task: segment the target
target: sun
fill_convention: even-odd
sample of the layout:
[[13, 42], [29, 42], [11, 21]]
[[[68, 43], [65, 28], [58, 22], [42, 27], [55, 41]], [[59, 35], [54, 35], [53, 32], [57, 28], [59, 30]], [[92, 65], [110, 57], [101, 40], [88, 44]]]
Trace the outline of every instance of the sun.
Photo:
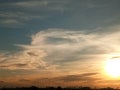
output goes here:
[[114, 57], [108, 60], [107, 61], [105, 66], [105, 70], [107, 74], [113, 77], [120, 77], [120, 58], [116, 57]]

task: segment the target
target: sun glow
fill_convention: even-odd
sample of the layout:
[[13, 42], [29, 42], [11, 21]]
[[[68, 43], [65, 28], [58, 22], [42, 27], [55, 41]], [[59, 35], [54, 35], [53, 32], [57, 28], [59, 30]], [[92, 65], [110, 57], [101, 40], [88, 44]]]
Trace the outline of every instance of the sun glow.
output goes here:
[[111, 58], [113, 59], [109, 59], [106, 63], [105, 69], [107, 73], [108, 74], [113, 77], [115, 77], [115, 78], [120, 76], [120, 58]]

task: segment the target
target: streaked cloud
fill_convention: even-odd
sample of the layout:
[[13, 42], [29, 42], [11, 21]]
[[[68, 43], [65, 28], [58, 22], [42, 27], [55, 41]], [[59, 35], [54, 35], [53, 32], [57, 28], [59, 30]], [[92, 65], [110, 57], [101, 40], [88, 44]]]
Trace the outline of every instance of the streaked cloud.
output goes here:
[[[115, 25], [117, 26], [102, 28], [98, 28], [90, 32], [89, 32], [82, 30], [75, 30], [63, 29], [53, 28], [45, 30], [43, 30], [31, 35], [31, 43], [26, 45], [22, 44], [14, 44], [18, 47], [23, 49], [20, 49], [22, 50], [12, 54], [8, 52], [1, 52], [0, 55], [0, 67], [2, 72], [3, 72], [0, 76], [4, 78], [4, 79], [0, 78], [1, 81], [5, 79], [5, 82], [1, 84], [4, 85], [9, 84], [10, 86], [29, 86], [35, 84], [33, 85], [40, 86], [55, 86], [59, 85], [64, 86], [68, 86], [72, 85], [77, 86], [82, 85], [99, 86], [105, 86], [113, 84], [111, 83], [106, 82], [112, 79], [107, 78], [106, 80], [103, 68], [104, 70], [104, 62], [108, 59], [120, 56], [119, 42], [120, 38], [119, 37], [120, 33], [119, 29], [120, 25]], [[16, 76], [16, 80], [14, 80], [10, 85], [9, 80], [13, 79], [12, 76]], [[10, 72], [9, 75], [6, 75], [6, 72]], [[104, 81], [105, 85], [102, 85]], [[98, 30], [102, 30], [98, 32], [97, 33]], [[93, 83], [97, 83], [95, 84], [93, 85]], [[19, 76], [22, 75], [23, 77]], [[8, 71], [3, 71], [6, 70]], [[113, 82], [115, 81], [110, 81]]]
[[32, 56], [32, 57], [27, 53], [32, 51], [29, 51], [25, 50], [27, 51], [18, 52], [17, 54], [11, 55], [5, 55], [1, 57], [1, 63], [0, 67], [11, 69], [36, 69], [34, 68], [39, 66], [40, 67], [39, 65], [41, 64], [41, 68], [45, 66], [46, 64], [45, 65], [44, 61], [41, 60], [44, 55], [44, 53], [43, 52], [39, 50], [38, 52], [34, 52], [40, 54], [39, 57], [38, 55], [36, 59], [35, 56]]
[[[54, 28], [54, 22], [57, 22], [53, 20], [53, 18], [57, 17], [55, 18], [58, 20], [57, 25], [61, 27], [82, 28], [95, 28], [99, 26], [99, 25], [102, 26], [110, 24], [114, 24], [112, 22], [118, 23], [116, 22], [119, 18], [119, 9], [118, 9], [114, 6], [117, 5], [117, 0], [116, 1], [110, 0], [112, 1], [105, 0], [107, 1], [100, 1], [88, 0], [84, 1], [80, 0], [81, 1], [67, 0], [63, 1], [57, 0], [23, 0], [19, 1], [19, 0], [17, 1], [1, 1], [0, 6], [1, 10], [0, 15], [0, 21], [1, 27], [15, 27], [19, 28], [20, 27], [24, 27], [24, 25], [29, 25], [32, 23], [33, 25], [36, 21], [37, 24], [40, 23], [40, 25], [44, 23], [43, 22], [49, 25], [50, 24], [52, 23], [47, 22], [46, 21], [48, 20], [51, 22], [51, 18], [53, 22], [52, 28], [53, 26]], [[88, 14], [89, 16], [89, 17], [87, 16]], [[12, 21], [12, 23], [9, 22]], [[4, 23], [7, 22], [7, 24]], [[61, 21], [62, 19], [62, 23]], [[56, 25], [55, 27], [57, 27]], [[92, 21], [94, 22], [91, 22]]]
[[[35, 19], [37, 19], [42, 20], [42, 19], [50, 17], [51, 14], [52, 16], [52, 13], [50, 13], [55, 11], [62, 12], [65, 10], [66, 3], [68, 3], [68, 0], [66, 1], [62, 1], [56, 0], [58, 1], [54, 0], [56, 1], [42, 0], [33, 0], [35, 1], [29, 0], [30, 1], [22, 0], [24, 1], [20, 1], [4, 2], [4, 1], [0, 3], [0, 7], [3, 8], [3, 7], [5, 8], [5, 12], [4, 10], [1, 10], [0, 15], [0, 19], [1, 19], [0, 23], [2, 27], [19, 27], [24, 25], [28, 23], [28, 21]], [[21, 10], [17, 10], [14, 8], [17, 8]], [[10, 10], [8, 11], [6, 11], [6, 10]], [[6, 8], [9, 7], [11, 8]]]
[[[1, 68], [14, 69], [31, 69], [50, 70], [61, 70], [65, 71], [66, 70], [70, 73], [71, 73], [70, 69], [73, 69], [73, 71], [77, 72], [76, 68], [80, 69], [88, 67], [89, 66], [85, 64], [89, 62], [92, 67], [96, 62], [96, 65], [99, 64], [99, 61], [101, 58], [105, 58], [104, 56], [105, 54], [108, 55], [112, 53], [118, 53], [120, 52], [119, 47], [119, 37], [118, 37], [120, 33], [118, 30], [118, 27], [120, 26], [116, 26], [116, 28], [117, 32], [107, 34], [103, 33], [100, 34], [95, 32], [93, 33], [88, 33], [81, 31], [72, 30], [58, 29], [50, 29], [42, 31], [39, 32], [31, 36], [31, 44], [29, 45], [22, 45], [18, 44], [17, 46], [21, 47], [23, 50], [11, 55], [9, 55], [1, 54], [0, 65]], [[83, 62], [84, 62], [82, 66], [82, 63], [81, 66], [79, 68], [79, 63]], [[106, 30], [109, 29], [111, 30], [111, 28], [105, 28]], [[98, 58], [99, 56], [99, 60], [96, 60]], [[90, 68], [93, 69], [93, 67]], [[115, 44], [110, 44], [113, 43]]]
[[74, 75], [69, 75], [61, 77], [59, 79], [64, 81], [65, 82], [69, 82], [80, 81], [84, 81], [88, 80], [87, 81], [93, 80], [93, 81], [98, 79], [96, 78], [95, 77], [97, 73], [83, 73], [85, 74], [76, 75], [78, 74]]

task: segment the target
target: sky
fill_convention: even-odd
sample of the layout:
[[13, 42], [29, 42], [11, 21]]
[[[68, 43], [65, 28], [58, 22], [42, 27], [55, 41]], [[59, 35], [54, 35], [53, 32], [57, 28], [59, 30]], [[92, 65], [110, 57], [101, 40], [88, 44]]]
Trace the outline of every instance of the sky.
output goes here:
[[120, 0], [0, 0], [0, 87], [11, 87], [32, 86], [32, 85], [40, 87], [53, 86], [61, 86], [65, 87], [70, 86], [80, 86], [103, 87], [110, 86], [114, 87], [118, 87], [120, 83], [120, 78], [115, 79], [108, 76], [104, 69], [105, 69], [105, 62], [109, 59], [116, 57], [120, 57], [120, 4]]

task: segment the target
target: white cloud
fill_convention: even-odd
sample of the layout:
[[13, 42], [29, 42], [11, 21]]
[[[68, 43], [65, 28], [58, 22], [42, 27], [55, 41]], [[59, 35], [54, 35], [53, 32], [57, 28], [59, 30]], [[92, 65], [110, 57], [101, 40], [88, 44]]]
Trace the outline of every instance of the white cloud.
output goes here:
[[12, 19], [9, 19], [5, 20], [1, 23], [8, 24], [16, 24], [21, 23], [19, 21]]
[[35, 10], [40, 9], [38, 10], [44, 9], [46, 11], [64, 11], [66, 8], [66, 4], [69, 3], [69, 0], [64, 1], [54, 0], [53, 1], [47, 0], [35, 0], [33, 1], [29, 0], [31, 1], [26, 1], [16, 2], [9, 4], [11, 5], [19, 7], [23, 7], [23, 8]]
[[14, 54], [5, 54], [1, 53], [0, 56], [0, 68], [2, 69], [17, 70], [17, 69], [20, 70], [18, 69], [29, 70], [36, 70], [44, 72], [49, 71], [47, 72], [52, 72], [56, 70], [56, 66], [58, 65], [51, 65], [43, 60], [43, 56], [44, 58], [45, 56], [46, 55], [44, 51], [40, 49], [32, 49], [28, 48], [30, 49], [26, 49], [22, 51], [18, 52]]
[[30, 1], [32, 0], [29, 1], [11, 2], [13, 3], [10, 2], [1, 4], [0, 3], [1, 7], [1, 8], [10, 7], [14, 8], [18, 8], [22, 9], [22, 11], [20, 10], [12, 9], [14, 10], [4, 11], [0, 11], [0, 15], [1, 19], [0, 23], [2, 27], [17, 27], [23, 25], [25, 25], [27, 21], [29, 21], [35, 19], [39, 19], [39, 20], [47, 18], [52, 16], [54, 14], [50, 12], [52, 11], [57, 12], [59, 11], [60, 13], [64, 11], [66, 9], [65, 4], [69, 1], [62, 1], [56, 0], [58, 1], [54, 0], [56, 1], [42, 0], [43, 1], [39, 0]]
[[[60, 29], [50, 29], [41, 31], [31, 36], [31, 44], [29, 45], [17, 45], [22, 48], [23, 48], [23, 51], [21, 51], [13, 55], [2, 55], [1, 53], [0, 60], [0, 66], [1, 68], [16, 69], [29, 69], [52, 70], [57, 70], [59, 67], [59, 69], [64, 71], [66, 70], [70, 71], [72, 69], [73, 71], [71, 72], [77, 71], [77, 68], [85, 68], [92, 65], [93, 67], [88, 68], [94, 69], [94, 65], [96, 65], [100, 64], [100, 60], [104, 60], [105, 55], [108, 55], [117, 53], [118, 56], [120, 52], [120, 50], [119, 46], [120, 42], [119, 43], [120, 37], [119, 39], [120, 32], [118, 28], [120, 26], [116, 26], [116, 28], [117, 32], [107, 33], [101, 34], [94, 32], [96, 33], [87, 33], [83, 31], [68, 30]], [[108, 29], [110, 30], [111, 28], [103, 28], [107, 30]], [[81, 64], [81, 66], [78, 65]]]
[[32, 7], [41, 6], [45, 6], [49, 3], [46, 1], [29, 1], [25, 2], [26, 1], [22, 2], [17, 2], [13, 4], [24, 7]]
[[2, 17], [1, 21], [0, 22], [1, 26], [2, 24], [2, 28], [3, 26], [8, 27], [14, 27], [24, 25], [26, 24], [24, 23], [30, 20], [35, 19], [37, 18], [42, 19], [46, 17], [46, 15], [42, 16], [44, 15], [37, 15], [29, 14], [25, 12], [18, 12], [20, 11], [11, 12], [13, 11], [7, 12], [2, 11], [1, 13], [0, 11], [0, 17]]
[[[47, 54], [46, 57], [43, 58], [48, 62], [60, 65], [60, 67], [61, 68], [62, 68], [61, 66], [66, 65], [64, 69], [68, 69], [69, 67], [69, 70], [73, 68], [73, 67], [81, 68], [79, 65], [79, 63], [85, 60], [91, 64], [92, 65], [93, 65], [95, 61], [97, 66], [98, 65], [100, 58], [102, 62], [103, 59], [104, 61], [104, 55], [110, 55], [108, 54], [118, 53], [120, 52], [119, 45], [120, 42], [119, 41], [120, 37], [119, 39], [120, 32], [118, 31], [118, 27], [120, 26], [116, 26], [117, 33], [111, 30], [113, 27], [112, 28], [104, 28], [104, 30], [106, 29], [107, 32], [110, 30], [113, 33], [106, 33], [106, 35], [104, 31], [104, 34], [101, 33], [101, 34], [94, 32], [96, 33], [86, 33], [83, 31], [79, 31], [59, 29], [50, 29], [41, 31], [36, 34], [32, 36], [32, 40], [30, 48], [41, 49], [43, 49], [46, 53]], [[73, 63], [73, 62], [77, 62], [75, 66]], [[86, 68], [85, 63], [82, 64], [84, 64], [83, 67]], [[98, 59], [97, 63], [96, 60], [96, 59]], [[77, 68], [73, 69], [75, 70]], [[26, 47], [28, 47], [27, 45]], [[115, 31], [115, 28], [114, 29]]]
[[[119, 43], [118, 40], [119, 42], [119, 37], [118, 37], [120, 33], [120, 32], [116, 32], [101, 36], [103, 34], [99, 35], [98, 33], [92, 33], [88, 34], [82, 31], [76, 31], [60, 29], [49, 29], [44, 31], [39, 32], [36, 34], [32, 36], [32, 40], [31, 45], [35, 48], [41, 48], [49, 52], [55, 50], [60, 50], [61, 52], [61, 50], [65, 51], [63, 50], [74, 51], [83, 50], [83, 49], [88, 48], [89, 50], [89, 47], [93, 49], [93, 48], [96, 49], [98, 48], [99, 50], [101, 49], [105, 51], [108, 51], [109, 52], [114, 50], [117, 51], [119, 50], [115, 48], [117, 47]], [[114, 45], [112, 44], [110, 43], [114, 43]], [[91, 54], [90, 52], [89, 54]]]
[[[21, 12], [17, 11], [13, 12], [12, 11], [6, 12], [2, 11], [1, 13], [0, 11], [0, 17], [10, 19], [23, 20], [23, 21], [28, 20], [29, 20], [34, 17], [34, 16], [26, 14], [25, 12]], [[36, 15], [36, 17], [37, 17], [37, 16]]]

